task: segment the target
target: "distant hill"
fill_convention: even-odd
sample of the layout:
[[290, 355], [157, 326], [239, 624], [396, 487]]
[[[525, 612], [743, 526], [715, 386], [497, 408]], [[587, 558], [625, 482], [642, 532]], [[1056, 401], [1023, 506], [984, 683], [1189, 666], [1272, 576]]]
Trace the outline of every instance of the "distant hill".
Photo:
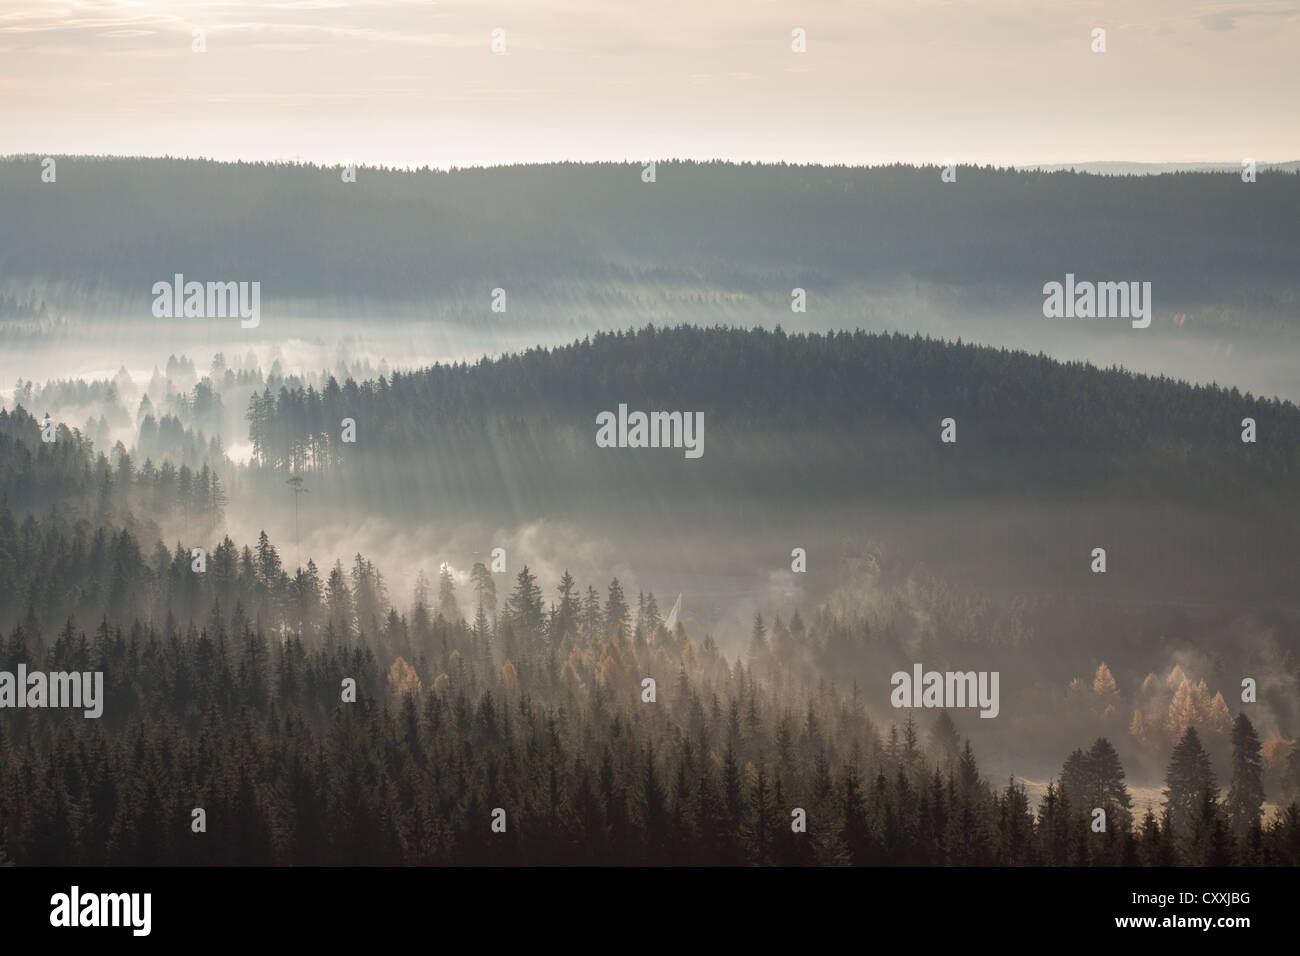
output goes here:
[[[1065, 170], [1100, 175], [1136, 175], [1143, 176], [1193, 172], [1198, 173], [1241, 173], [1241, 162], [1165, 163], [1138, 163], [1119, 161], [1099, 161], [1093, 162], [1058, 164], [1034, 164], [1018, 167], [1025, 170], [1060, 171]], [[1300, 160], [1281, 163], [1257, 163], [1255, 171], [1294, 174], [1300, 171]]]
[[1045, 282], [1065, 276], [1153, 281], [1165, 309], [1183, 300], [1245, 316], [1245, 321], [1295, 324], [1300, 281], [1300, 176], [1263, 169], [1253, 185], [1226, 171], [1126, 177], [960, 166], [955, 184], [941, 183], [938, 167], [835, 167], [679, 162], [659, 163], [654, 183], [643, 182], [640, 165], [568, 163], [444, 171], [360, 169], [355, 184], [342, 183], [339, 168], [159, 159], [59, 157], [57, 183], [42, 183], [38, 156], [0, 159], [0, 270], [16, 303], [37, 287], [64, 311], [73, 306], [99, 316], [150, 316], [152, 284], [180, 273], [193, 280], [260, 280], [264, 310], [307, 299], [321, 312], [426, 313], [450, 303], [470, 303], [478, 321], [492, 288], [503, 288], [527, 301], [583, 302], [588, 311], [671, 301], [682, 319], [702, 320], [686, 310], [725, 305], [729, 294], [743, 294], [789, 308], [791, 288], [804, 286], [815, 297], [909, 281], [961, 289], [972, 306], [1006, 291], [1031, 307]]
[[[1300, 530], [1293, 485], [1300, 470], [1300, 411], [1294, 404], [1002, 349], [945, 343], [916, 336], [677, 327], [602, 334], [562, 347], [392, 374], [374, 381], [262, 392], [248, 409], [254, 461], [242, 481], [267, 501], [281, 501], [289, 468], [306, 477], [319, 521], [341, 512], [385, 515], [392, 520], [479, 520], [494, 528], [544, 518], [652, 532], [681, 542], [723, 541], [745, 529], [796, 542], [856, 533], [899, 541], [930, 563], [977, 562], [965, 574], [1023, 588], [1032, 580], [1100, 587], [1079, 563], [1099, 541], [1128, 558], [1111, 583], [1144, 602], [1165, 594], [1258, 593], [1263, 601], [1295, 590], [1295, 536]], [[598, 447], [598, 415], [636, 410], [703, 414], [703, 456], [690, 459], [683, 448]], [[1243, 444], [1241, 421], [1254, 417], [1259, 441]], [[341, 440], [343, 419], [355, 421], [355, 444]], [[954, 421], [957, 442], [941, 441], [946, 418]]]
[[[598, 335], [562, 348], [532, 350], [470, 365], [437, 366], [364, 383], [331, 383], [323, 390], [283, 390], [254, 398], [249, 414], [255, 459], [263, 468], [332, 475], [381, 508], [417, 489], [441, 502], [493, 502], [551, 512], [646, 487], [683, 502], [729, 494], [786, 502], [796, 487], [803, 503], [885, 497], [921, 500], [1013, 495], [1022, 500], [1074, 501], [1098, 497], [1219, 504], [1289, 502], [1300, 465], [1300, 409], [1288, 403], [1009, 351], [898, 335], [814, 334], [680, 327]], [[597, 415], [622, 405], [635, 410], [704, 414], [703, 456], [692, 461], [680, 450], [598, 448]], [[357, 422], [357, 444], [340, 442], [339, 422], [346, 417]], [[941, 443], [940, 422], [950, 416], [957, 422], [959, 441]], [[1255, 418], [1260, 441], [1242, 444], [1240, 420]]]

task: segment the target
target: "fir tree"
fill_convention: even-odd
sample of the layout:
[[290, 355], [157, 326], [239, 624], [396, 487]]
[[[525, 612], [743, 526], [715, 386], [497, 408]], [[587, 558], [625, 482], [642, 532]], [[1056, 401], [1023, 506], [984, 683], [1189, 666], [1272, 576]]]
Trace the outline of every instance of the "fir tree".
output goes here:
[[1217, 802], [1218, 791], [1209, 759], [1194, 726], [1188, 726], [1172, 754], [1166, 777], [1165, 804], [1173, 830], [1183, 834], [1191, 833], [1197, 821], [1202, 818], [1204, 805]]
[[1235, 838], [1244, 841], [1251, 829], [1258, 825], [1265, 796], [1262, 780], [1261, 744], [1252, 724], [1244, 713], [1239, 715], [1234, 723], [1231, 740], [1232, 745], [1230, 785], [1224, 807]]

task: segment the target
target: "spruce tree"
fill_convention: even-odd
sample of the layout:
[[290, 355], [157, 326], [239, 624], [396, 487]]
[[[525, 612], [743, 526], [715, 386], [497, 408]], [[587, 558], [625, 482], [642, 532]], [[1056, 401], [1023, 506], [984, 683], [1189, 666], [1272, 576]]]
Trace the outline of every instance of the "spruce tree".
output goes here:
[[933, 759], [940, 766], [955, 764], [960, 755], [961, 747], [960, 736], [952, 719], [946, 710], [941, 710], [935, 720], [930, 732], [930, 746]]
[[1259, 821], [1265, 796], [1262, 779], [1261, 744], [1253, 726], [1244, 713], [1239, 715], [1234, 725], [1231, 738], [1232, 749], [1230, 786], [1225, 803], [1225, 810], [1234, 836], [1239, 840], [1244, 840], [1251, 829]]
[[1194, 726], [1188, 726], [1172, 754], [1166, 777], [1165, 802], [1173, 828], [1180, 834], [1190, 834], [1202, 816], [1207, 793], [1212, 802], [1217, 802], [1218, 791], [1208, 755], [1204, 749]]
[[543, 614], [541, 590], [536, 581], [536, 577], [526, 564], [517, 575], [516, 586], [507, 602], [507, 611], [510, 622], [519, 630], [535, 635], [541, 631], [543, 622]]
[[495, 584], [491, 573], [482, 562], [475, 562], [471, 570], [471, 584], [475, 591], [478, 609], [485, 609], [486, 615], [495, 615], [497, 604]]
[[615, 635], [621, 625], [626, 631], [630, 624], [630, 609], [624, 597], [624, 591], [616, 576], [611, 582], [608, 589], [608, 595], [604, 611], [604, 619], [607, 635], [611, 637]]
[[1125, 783], [1125, 774], [1117, 753], [1106, 737], [1098, 737], [1087, 756], [1087, 768], [1089, 783], [1089, 799], [1095, 801], [1088, 807], [1102, 807], [1107, 813], [1108, 830], [1113, 826], [1125, 831], [1132, 827], [1132, 800]]
[[461, 620], [461, 614], [455, 596], [455, 583], [449, 567], [445, 562], [440, 568], [439, 591], [439, 601], [438, 610], [446, 620], [453, 623]]
[[557, 588], [561, 598], [555, 621], [554, 636], [556, 640], [562, 639], [565, 634], [573, 631], [576, 627], [580, 611], [580, 602], [575, 590], [577, 585], [575, 580], [566, 568]]

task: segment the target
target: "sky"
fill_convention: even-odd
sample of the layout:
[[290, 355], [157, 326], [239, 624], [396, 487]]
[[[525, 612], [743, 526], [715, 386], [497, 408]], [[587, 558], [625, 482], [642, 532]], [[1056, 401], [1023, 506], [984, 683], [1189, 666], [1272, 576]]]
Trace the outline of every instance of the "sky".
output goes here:
[[[1017, 165], [1116, 160], [1139, 162], [1281, 162], [1300, 158], [1296, 102], [1300, 84], [1300, 0], [1070, 2], [1066, 0], [669, 0], [635, 3], [624, 0], [288, 0], [284, 2], [133, 0], [0, 0], [0, 154], [116, 154], [448, 167], [523, 162], [680, 158], [851, 164], [956, 162]], [[792, 50], [795, 29], [806, 31], [806, 53]], [[1105, 29], [1105, 52], [1093, 52], [1096, 28]], [[491, 50], [496, 29], [504, 30], [505, 53]], [[206, 52], [193, 51], [199, 29]]]

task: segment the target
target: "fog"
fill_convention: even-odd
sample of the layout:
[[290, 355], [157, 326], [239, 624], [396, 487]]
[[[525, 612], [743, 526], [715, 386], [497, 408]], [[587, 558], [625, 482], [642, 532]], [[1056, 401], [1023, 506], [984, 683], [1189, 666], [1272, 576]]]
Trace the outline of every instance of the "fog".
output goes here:
[[[124, 366], [141, 391], [169, 354], [194, 356], [201, 375], [217, 351], [236, 362], [251, 354], [265, 370], [278, 362], [286, 375], [335, 372], [340, 363], [367, 363], [378, 375], [389, 368], [414, 369], [435, 363], [464, 362], [538, 346], [562, 345], [597, 331], [682, 323], [823, 332], [841, 329], [898, 332], [1045, 354], [1062, 361], [1085, 362], [1204, 384], [1214, 383], [1261, 396], [1300, 402], [1300, 367], [1293, 359], [1300, 347], [1300, 326], [1278, 322], [1244, 328], [1220, 308], [1183, 303], [1164, 304], [1157, 287], [1151, 327], [1135, 330], [1125, 319], [1049, 319], [1042, 315], [1043, 294], [1036, 288], [973, 294], [967, 290], [906, 281], [891, 288], [811, 290], [808, 314], [791, 314], [787, 295], [778, 289], [766, 297], [737, 289], [703, 306], [691, 300], [699, 288], [636, 293], [620, 288], [618, 293], [635, 299], [635, 306], [612, 306], [602, 297], [534, 304], [516, 295], [507, 314], [484, 317], [487, 289], [481, 301], [461, 299], [429, 307], [430, 318], [411, 317], [405, 309], [342, 316], [318, 304], [296, 301], [277, 314], [272, 297], [256, 329], [241, 329], [237, 319], [139, 319], [139, 312], [114, 315], [110, 312], [70, 316], [54, 333], [9, 322], [4, 329], [9, 346], [0, 352], [0, 395], [9, 395], [18, 376], [39, 382], [61, 378], [110, 378]], [[166, 353], [153, 345], [165, 341]]]
[[[1169, 707], [1142, 688], [1148, 673], [1163, 681], [1177, 668], [1194, 684], [1202, 680], [1231, 703], [1242, 673], [1259, 675], [1262, 702], [1251, 714], [1265, 739], [1300, 731], [1300, 689], [1284, 661], [1296, 651], [1295, 561], [1281, 563], [1242, 516], [1124, 503], [1121, 488], [1111, 501], [1063, 505], [1023, 501], [1014, 487], [999, 500], [929, 500], [917, 503], [807, 500], [794, 486], [778, 509], [738, 488], [715, 488], [678, 500], [684, 488], [614, 486], [602, 499], [563, 500], [508, 520], [490, 506], [468, 507], [418, 493], [377, 501], [308, 482], [296, 523], [289, 488], [249, 484], [248, 400], [256, 385], [227, 389], [216, 433], [228, 457], [223, 478], [230, 496], [223, 524], [197, 542], [187, 523], [161, 518], [164, 541], [211, 548], [226, 534], [242, 547], [266, 531], [290, 569], [312, 560], [323, 573], [362, 554], [381, 570], [393, 605], [406, 612], [419, 574], [434, 582], [445, 564], [458, 584], [461, 613], [473, 617], [469, 569], [503, 547], [508, 571], [496, 579], [501, 602], [525, 564], [537, 575], [548, 603], [564, 570], [602, 594], [616, 576], [629, 597], [653, 592], [663, 614], [683, 595], [682, 622], [697, 641], [709, 635], [731, 659], [745, 654], [755, 615], [813, 618], [821, 609], [861, 623], [876, 637], [825, 679], [858, 686], [868, 714], [883, 728], [907, 715], [889, 707], [889, 674], [912, 665], [1002, 672], [1001, 720], [981, 722], [975, 713], [955, 715], [959, 730], [978, 741], [982, 764], [995, 780], [1014, 773], [1032, 782], [1051, 778], [1067, 752], [1101, 732], [1113, 735], [1134, 786], [1158, 785], [1165, 753], [1132, 740], [1126, 727], [1135, 709]], [[470, 361], [531, 345], [561, 344], [594, 330], [597, 323], [547, 313], [490, 326], [430, 321], [367, 322], [269, 314], [255, 331], [207, 321], [154, 323], [81, 319], [48, 340], [34, 338], [0, 356], [0, 374], [5, 382], [117, 378], [120, 409], [93, 402], [31, 409], [78, 428], [105, 414], [109, 439], [136, 454], [138, 404], [172, 356], [192, 359], [196, 375], [178, 373], [163, 391], [189, 392], [221, 352], [227, 367], [322, 386], [328, 376], [368, 378], [438, 362]], [[1300, 396], [1300, 378], [1281, 333], [1259, 333], [1244, 345], [1213, 329], [1191, 332], [1165, 314], [1144, 331], [1098, 321], [1070, 326], [1031, 315], [969, 313], [934, 307], [941, 294], [915, 288], [887, 296], [855, 295], [850, 305], [837, 298], [795, 324], [754, 308], [754, 324], [812, 331], [856, 324], [1028, 350], [1293, 398]], [[1083, 716], [1065, 691], [1076, 678], [1086, 684], [1103, 661], [1115, 673], [1124, 705], [1106, 720]], [[1110, 548], [1116, 564], [1104, 586], [1087, 570], [1087, 554], [1099, 540]], [[410, 447], [406, 470], [431, 467], [433, 448]], [[793, 548], [806, 549], [808, 573], [790, 573]], [[732, 318], [754, 306], [743, 296], [718, 312]], [[635, 325], [631, 309], [612, 324]], [[149, 395], [160, 414], [167, 396]]]

